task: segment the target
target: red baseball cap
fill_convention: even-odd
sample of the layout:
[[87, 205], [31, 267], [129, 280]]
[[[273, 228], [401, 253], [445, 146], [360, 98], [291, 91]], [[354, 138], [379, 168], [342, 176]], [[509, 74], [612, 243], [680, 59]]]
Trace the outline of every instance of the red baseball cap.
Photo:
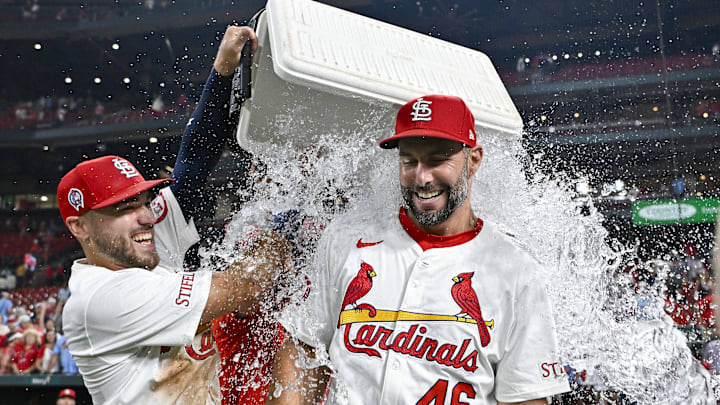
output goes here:
[[57, 194], [59, 209], [63, 220], [70, 216], [79, 215], [89, 210], [103, 208], [114, 204], [158, 186], [171, 184], [173, 179], [146, 180], [129, 161], [121, 157], [115, 156], [105, 156], [80, 163], [63, 177], [58, 186]]
[[76, 398], [76, 392], [72, 389], [67, 388], [62, 390], [61, 390], [59, 394], [58, 395], [58, 399], [61, 398], [66, 397], [70, 397], [74, 399]]
[[395, 135], [380, 142], [381, 148], [390, 149], [397, 147], [398, 139], [414, 137], [429, 137], [446, 139], [456, 141], [471, 147], [476, 145], [475, 121], [472, 113], [463, 100], [457, 97], [441, 95], [427, 95], [410, 101], [401, 107], [397, 115], [395, 130]]

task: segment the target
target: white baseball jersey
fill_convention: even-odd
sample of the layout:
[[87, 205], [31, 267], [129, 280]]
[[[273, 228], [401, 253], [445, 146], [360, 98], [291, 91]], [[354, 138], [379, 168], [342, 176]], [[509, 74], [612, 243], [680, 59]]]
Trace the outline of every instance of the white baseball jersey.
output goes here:
[[[542, 281], [532, 279], [538, 263], [513, 244], [510, 237], [496, 230], [493, 225], [479, 221], [476, 229], [446, 238], [428, 234], [416, 228], [404, 212], [390, 223], [363, 223], [359, 230], [345, 221], [334, 222], [323, 236], [317, 255], [318, 277], [308, 304], [319, 325], [297, 317], [284, 323], [300, 340], [315, 347], [320, 342], [327, 347], [340, 384], [346, 386], [349, 404], [493, 404], [497, 401], [515, 402], [545, 397], [570, 390], [568, 381], [557, 362], [557, 347], [554, 323]], [[332, 392], [328, 402], [338, 401]]]
[[155, 244], [161, 259], [160, 265], [150, 271], [136, 268], [113, 271], [101, 267], [85, 264], [83, 258], [74, 262], [69, 285], [72, 294], [63, 311], [63, 325], [71, 353], [76, 362], [94, 402], [105, 404], [176, 403], [212, 403], [219, 393], [208, 393], [208, 380], [216, 379], [214, 363], [216, 357], [210, 329], [195, 334], [209, 294], [212, 272], [182, 272], [182, 263], [186, 250], [199, 240], [194, 224], [186, 222], [178, 204], [169, 188], [165, 188], [152, 203], [152, 209], [158, 219], [155, 229]]

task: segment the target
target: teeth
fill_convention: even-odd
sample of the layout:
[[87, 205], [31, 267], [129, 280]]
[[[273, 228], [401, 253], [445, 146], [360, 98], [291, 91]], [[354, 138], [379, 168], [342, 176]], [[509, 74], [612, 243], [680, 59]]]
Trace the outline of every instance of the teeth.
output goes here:
[[145, 232], [143, 233], [137, 234], [132, 237], [133, 240], [137, 242], [143, 243], [144, 242], [152, 241], [152, 234], [149, 232]]
[[441, 194], [442, 192], [443, 191], [428, 192], [418, 191], [416, 194], [422, 199], [430, 199], [435, 197]]

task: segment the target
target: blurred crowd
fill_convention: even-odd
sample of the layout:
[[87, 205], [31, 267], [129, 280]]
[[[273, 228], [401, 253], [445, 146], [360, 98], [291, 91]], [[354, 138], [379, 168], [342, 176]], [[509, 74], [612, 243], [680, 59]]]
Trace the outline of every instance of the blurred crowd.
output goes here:
[[47, 218], [31, 218], [24, 216], [17, 218], [8, 215], [3, 222], [4, 227], [0, 235], [0, 290], [10, 290], [18, 288], [48, 286], [59, 285], [66, 281], [68, 275], [66, 271], [72, 251], [77, 249], [76, 241], [70, 238], [59, 220]]
[[[515, 72], [505, 72], [502, 76], [506, 85], [529, 84], [537, 84], [549, 82], [562, 82], [576, 80], [586, 80], [611, 77], [630, 76], [661, 73], [664, 65], [661, 56], [647, 57], [621, 53], [605, 55], [599, 50], [594, 54], [584, 55], [580, 53], [573, 55], [566, 54], [562, 55], [540, 54], [533, 57], [522, 57], [517, 60]], [[708, 53], [693, 53], [677, 55], [667, 55], [666, 61], [669, 71], [682, 71], [717, 67], [720, 63], [720, 42], [713, 45]]]
[[169, 117], [183, 117], [193, 110], [186, 94], [181, 94], [168, 105], [161, 94], [156, 94], [148, 102], [146, 107], [139, 108], [133, 107], [131, 102], [124, 100], [112, 101], [102, 101], [89, 97], [75, 97], [71, 96], [61, 97], [46, 96], [34, 101], [0, 102], [0, 130], [42, 129], [63, 126], [80, 126], [104, 124], [113, 124], [151, 119], [157, 119]]
[[[28, 306], [17, 306], [7, 291], [0, 292], [0, 311], [3, 321], [0, 325], [0, 374], [13, 374], [17, 375], [36, 374], [55, 374], [74, 375], [78, 373], [77, 367], [70, 354], [66, 339], [62, 333], [61, 324], [61, 318], [62, 308], [70, 294], [66, 286], [50, 290], [47, 297]], [[15, 296], [20, 293], [16, 291]]]
[[68, 237], [56, 219], [49, 218], [24, 216], [8, 216], [2, 220], [3, 229], [0, 233], [0, 374], [62, 373], [73, 376], [78, 371], [69, 353], [66, 340], [61, 332], [61, 310], [68, 298], [66, 261], [69, 251], [74, 251], [76, 242]]

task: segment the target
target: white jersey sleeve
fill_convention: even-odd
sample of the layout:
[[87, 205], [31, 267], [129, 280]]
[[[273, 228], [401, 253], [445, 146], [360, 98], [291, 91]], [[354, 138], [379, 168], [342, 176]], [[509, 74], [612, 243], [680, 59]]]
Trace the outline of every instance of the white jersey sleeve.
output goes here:
[[496, 368], [495, 396], [498, 401], [507, 402], [518, 402], [530, 399], [547, 397], [567, 389], [568, 383], [564, 373], [558, 379], [562, 365], [558, 363], [557, 342], [551, 307], [542, 280], [523, 278], [515, 296], [516, 306], [506, 345], [504, 349], [505, 353]]
[[177, 273], [161, 268], [151, 271], [132, 269], [111, 272], [85, 302], [84, 315], [85, 330], [90, 351], [89, 355], [99, 355], [117, 350], [145, 346], [175, 346], [191, 344], [197, 328], [208, 297], [212, 276], [211, 272]]
[[172, 269], [182, 269], [185, 254], [189, 248], [200, 240], [192, 218], [188, 223], [185, 219], [179, 204], [171, 191], [170, 187], [164, 187], [151, 203], [152, 210], [156, 218], [155, 231], [155, 239], [156, 249], [160, 257], [160, 265]]

